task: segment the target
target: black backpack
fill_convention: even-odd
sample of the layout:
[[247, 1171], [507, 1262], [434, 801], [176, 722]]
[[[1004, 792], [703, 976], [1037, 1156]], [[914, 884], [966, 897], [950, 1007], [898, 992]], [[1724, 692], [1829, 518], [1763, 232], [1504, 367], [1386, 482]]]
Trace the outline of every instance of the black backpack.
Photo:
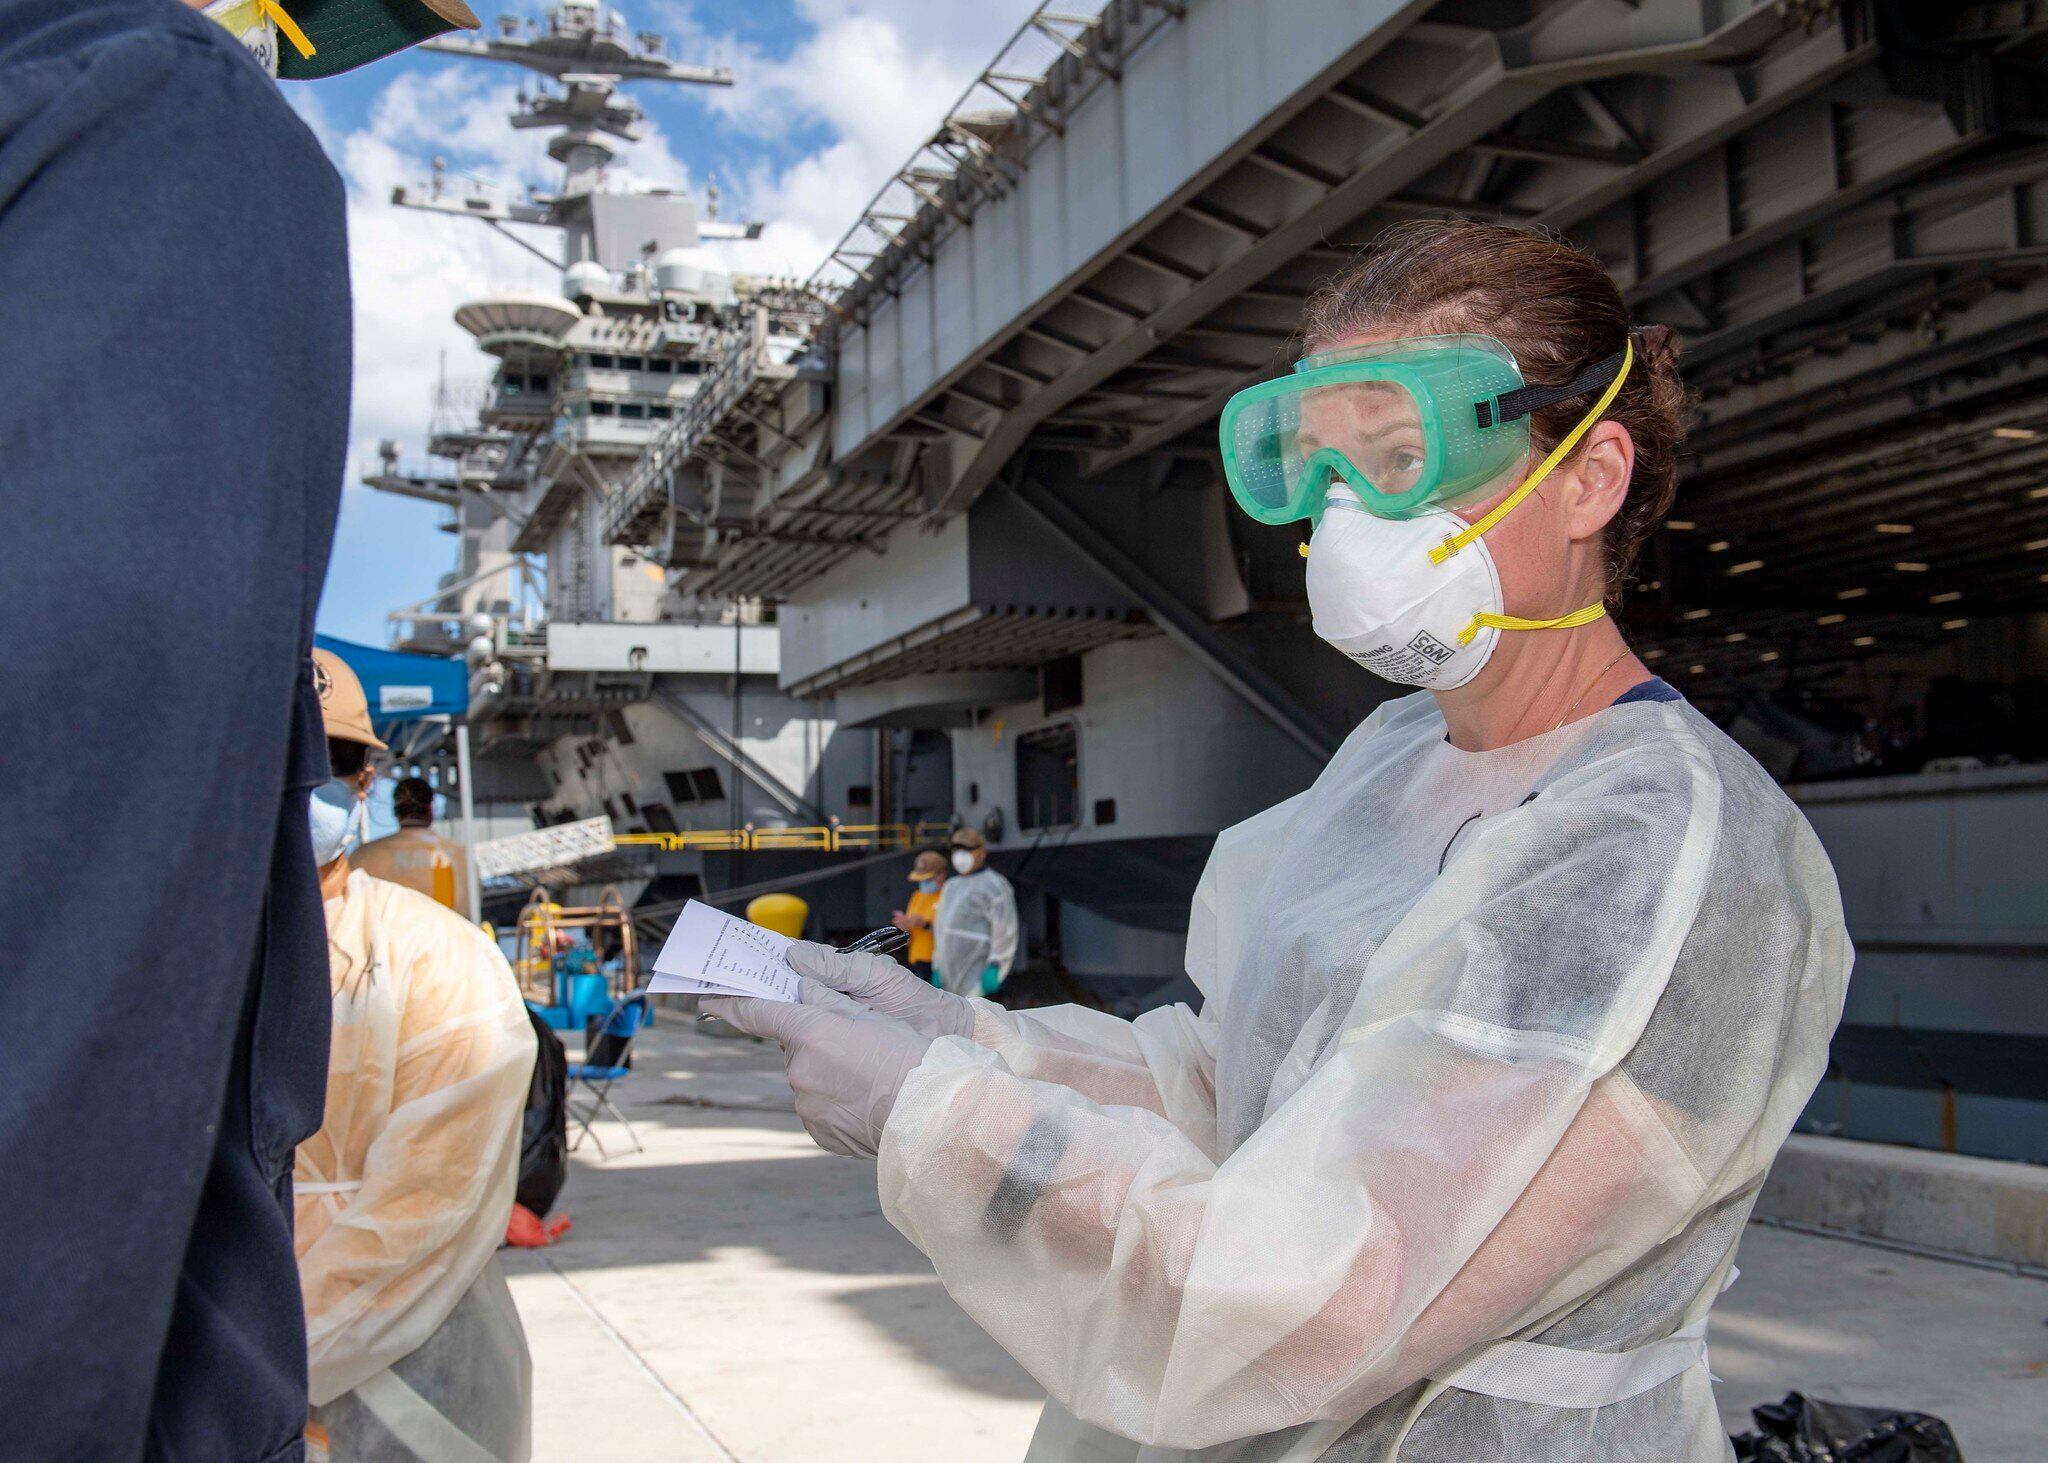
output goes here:
[[516, 1201], [538, 1216], [545, 1216], [558, 1196], [567, 1176], [566, 1098], [568, 1083], [566, 1053], [560, 1038], [530, 1006], [527, 1012], [537, 1040], [536, 1058], [524, 1112]]

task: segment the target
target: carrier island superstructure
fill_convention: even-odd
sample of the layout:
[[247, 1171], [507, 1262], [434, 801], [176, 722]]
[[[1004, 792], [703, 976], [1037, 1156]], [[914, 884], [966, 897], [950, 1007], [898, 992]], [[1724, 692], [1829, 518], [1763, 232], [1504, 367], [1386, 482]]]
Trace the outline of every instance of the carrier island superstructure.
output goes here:
[[[1650, 550], [1623, 619], [1646, 658], [1786, 782], [1831, 849], [1860, 954], [1849, 1010], [1811, 1125], [1998, 1156], [2048, 1159], [2048, 716], [2048, 91], [2038, 83], [2048, 28], [2037, 7], [1813, 0], [1117, 0], [1033, 11], [801, 292], [706, 305], [702, 372], [652, 393], [603, 340], [630, 318], [656, 340], [667, 303], [629, 304], [631, 259], [598, 247], [558, 301], [466, 306], [503, 370], [467, 473], [493, 501], [517, 478], [517, 521], [463, 507], [465, 555], [547, 555], [546, 670], [522, 682], [510, 638], [497, 643], [542, 814], [612, 812], [622, 829], [652, 830], [645, 793], [665, 783], [645, 731], [667, 684], [635, 624], [757, 616], [775, 666], [739, 676], [745, 698], [813, 730], [789, 785], [811, 816], [971, 823], [1020, 885], [1035, 967], [1115, 1001], [1174, 993], [1190, 891], [1216, 830], [1306, 785], [1348, 727], [1390, 692], [1310, 636], [1295, 538], [1230, 511], [1213, 442], [1216, 413], [1232, 391], [1279, 368], [1308, 293], [1395, 220], [1453, 213], [1560, 229], [1608, 265], [1640, 318], [1677, 327], [1699, 406], [1678, 507]], [[819, 897], [851, 924], [887, 909], [900, 867], [856, 866]], [[586, 775], [585, 761], [639, 766], [635, 808]], [[534, 685], [578, 686], [559, 736]], [[671, 417], [624, 419], [616, 406], [673, 394]], [[550, 424], [522, 448], [501, 435], [519, 411]]]
[[[484, 37], [440, 37], [422, 49], [518, 66], [544, 78], [510, 117], [512, 127], [544, 129], [563, 176], [553, 192], [516, 199], [453, 184], [438, 159], [430, 182], [396, 190], [392, 203], [483, 222], [558, 270], [559, 290], [503, 292], [462, 303], [454, 315], [491, 364], [482, 386], [439, 388], [423, 466], [404, 462], [394, 442], [363, 473], [370, 486], [444, 505], [457, 563], [428, 598], [392, 612], [395, 646], [468, 658], [476, 761], [473, 791], [492, 832], [606, 816], [627, 841], [615, 855], [578, 865], [575, 876], [620, 881], [632, 894], [665, 899], [802, 864], [807, 840], [784, 831], [785, 848], [753, 858], [749, 827], [829, 829], [849, 846], [902, 843], [894, 829], [878, 832], [859, 791], [874, 737], [836, 738], [828, 704], [791, 698], [777, 687], [778, 636], [755, 602], [678, 591], [662, 564], [665, 525], [617, 522], [623, 487], [679, 422], [711, 405], [704, 386], [743, 361], [750, 378], [825, 395], [823, 363], [807, 355], [821, 307], [793, 282], [736, 277], [711, 244], [758, 235], [760, 226], [717, 219], [715, 184], [703, 203], [682, 190], [614, 184], [607, 165], [645, 131], [644, 116], [621, 83], [729, 86], [732, 72], [673, 59], [659, 34], [629, 31], [621, 15], [585, 0], [564, 0], [537, 22], [504, 17]], [[446, 748], [405, 747], [413, 761], [446, 761]], [[850, 776], [825, 779], [822, 768], [852, 756]], [[536, 227], [558, 238], [557, 253], [533, 243]], [[672, 835], [690, 846], [654, 864]], [[499, 887], [497, 914], [524, 892]]]

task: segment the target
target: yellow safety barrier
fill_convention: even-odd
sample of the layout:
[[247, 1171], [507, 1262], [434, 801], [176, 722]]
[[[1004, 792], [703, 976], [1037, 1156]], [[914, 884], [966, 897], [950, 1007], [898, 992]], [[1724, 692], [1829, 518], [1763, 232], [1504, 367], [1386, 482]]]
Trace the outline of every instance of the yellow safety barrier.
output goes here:
[[779, 849], [786, 850], [835, 851], [837, 847], [837, 830], [829, 827], [796, 827], [752, 830], [751, 847], [758, 850]]
[[935, 822], [857, 825], [836, 823], [820, 826], [690, 830], [668, 833], [620, 833], [613, 840], [618, 847], [647, 847], [669, 852], [696, 851], [811, 851], [818, 852], [885, 851], [941, 843], [951, 835], [951, 824]]

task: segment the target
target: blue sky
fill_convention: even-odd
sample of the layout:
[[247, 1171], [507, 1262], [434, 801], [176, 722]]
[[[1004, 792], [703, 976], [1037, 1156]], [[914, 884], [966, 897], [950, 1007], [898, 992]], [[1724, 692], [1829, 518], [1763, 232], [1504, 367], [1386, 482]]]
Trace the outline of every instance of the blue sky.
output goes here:
[[[416, 51], [323, 83], [286, 85], [286, 96], [314, 129], [348, 186], [356, 318], [356, 362], [349, 479], [320, 618], [322, 631], [362, 642], [385, 643], [387, 610], [427, 597], [453, 561], [453, 541], [437, 529], [442, 509], [366, 489], [354, 480], [381, 440], [396, 439], [407, 461], [420, 460], [435, 383], [443, 374], [457, 386], [486, 378], [491, 364], [450, 320], [461, 301], [503, 288], [555, 290], [554, 272], [474, 222], [398, 209], [388, 203], [392, 186], [424, 181], [437, 155], [452, 169], [512, 194], [559, 177], [540, 133], [515, 133], [503, 120], [528, 72]], [[681, 58], [726, 63], [740, 75], [734, 88], [630, 87], [650, 122], [649, 137], [621, 156], [614, 170], [635, 182], [701, 189], [716, 180], [725, 217], [767, 221], [761, 241], [728, 248], [734, 268], [807, 275], [881, 183], [936, 126], [955, 97], [1034, 6], [1025, 0], [635, 0], [619, 7], [632, 29], [661, 31]], [[490, 27], [499, 11], [478, 3], [478, 14]], [[554, 236], [538, 230], [532, 241], [551, 251]]]

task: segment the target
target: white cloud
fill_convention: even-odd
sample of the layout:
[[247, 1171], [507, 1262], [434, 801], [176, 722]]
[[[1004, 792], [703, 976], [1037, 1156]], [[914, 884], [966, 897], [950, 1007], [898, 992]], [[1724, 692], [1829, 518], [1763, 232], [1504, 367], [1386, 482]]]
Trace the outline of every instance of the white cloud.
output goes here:
[[1035, 5], [1032, 0], [968, 4], [942, 0], [799, 0], [799, 9], [814, 29], [781, 61], [745, 53], [734, 60], [740, 79], [731, 90], [712, 94], [711, 105], [741, 127], [766, 135], [797, 121], [822, 123], [834, 136], [822, 149], [777, 172], [758, 168], [741, 178], [740, 201], [750, 216], [768, 221], [761, 241], [731, 250], [740, 268], [808, 276], [880, 187], [934, 131], [959, 95]]
[[[452, 383], [476, 382], [491, 368], [451, 316], [460, 302], [499, 290], [557, 289], [556, 271], [474, 220], [395, 208], [390, 190], [427, 182], [436, 157], [446, 160], [445, 188], [458, 196], [482, 185], [502, 197], [556, 184], [560, 167], [546, 156], [546, 130], [515, 131], [507, 122], [521, 84], [511, 73], [452, 61], [399, 74], [378, 94], [363, 128], [345, 133], [334, 125], [313, 87], [294, 87], [287, 93], [340, 169], [349, 191], [357, 359], [352, 437], [357, 458], [369, 458], [382, 438], [398, 438], [408, 459], [419, 459], [443, 356]], [[778, 61], [718, 30], [719, 6], [668, 2], [644, 7], [681, 55], [733, 66], [738, 84], [701, 93], [710, 109], [742, 132], [765, 138], [796, 125], [819, 127], [829, 138], [818, 150], [779, 169], [737, 158], [721, 172], [727, 216], [767, 220], [761, 240], [725, 246], [736, 268], [807, 276], [875, 191], [934, 129], [959, 93], [1033, 7], [1032, 0], [795, 0], [809, 32]], [[657, 123], [642, 141], [623, 148], [614, 181], [683, 187], [688, 175]], [[550, 254], [560, 246], [552, 230], [528, 230], [522, 235]]]

